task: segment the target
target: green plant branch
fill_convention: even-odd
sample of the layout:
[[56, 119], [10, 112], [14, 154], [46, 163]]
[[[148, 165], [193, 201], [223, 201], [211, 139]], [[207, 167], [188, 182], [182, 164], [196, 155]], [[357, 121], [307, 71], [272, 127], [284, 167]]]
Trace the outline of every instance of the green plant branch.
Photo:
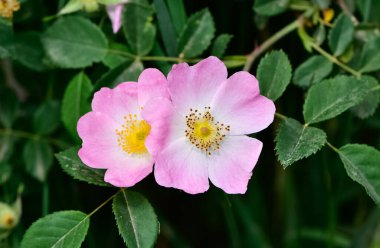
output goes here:
[[[275, 118], [276, 117], [281, 120], [285, 120], [290, 117], [288, 117], [280, 113], [276, 112], [275, 114]], [[331, 148], [334, 151], [338, 153], [340, 153], [339, 149], [334, 146], [329, 142], [326, 139], [326, 142], [327, 146]], [[308, 125], [309, 124], [304, 124], [304, 127], [307, 127]]]
[[[139, 56], [123, 51], [118, 50], [110, 49], [109, 52], [123, 56], [134, 60], [149, 61], [159, 61], [170, 62], [179, 63], [183, 62], [192, 63], [196, 63], [202, 60], [204, 58], [195, 58], [189, 59], [177, 57], [173, 57], [155, 56]], [[224, 61], [246, 61], [246, 57], [245, 56], [235, 55], [231, 55], [233, 56], [228, 56], [224, 57]]]
[[342, 68], [344, 70], [348, 72], [358, 78], [362, 77], [361, 76], [361, 73], [355, 70], [338, 60], [337, 58], [330, 54], [319, 46], [319, 45], [313, 42], [311, 42], [311, 45], [313, 49], [314, 49], [330, 61], [335, 64]]
[[94, 214], [100, 209], [103, 207], [116, 196], [119, 192], [123, 190], [124, 189], [121, 189], [107, 199], [96, 208], [91, 212], [89, 214], [88, 213], [86, 218], [88, 218], [92, 216]]
[[303, 22], [305, 14], [299, 17], [294, 21], [289, 24], [280, 30], [268, 39], [265, 41], [259, 46], [254, 49], [251, 53], [247, 55], [247, 60], [244, 66], [243, 70], [248, 71], [249, 71], [252, 66], [253, 62], [263, 53], [267, 50], [275, 43], [285, 36], [298, 28]]
[[62, 148], [67, 148], [71, 145], [60, 140], [48, 137], [42, 136], [38, 134], [35, 134], [19, 130], [7, 129], [0, 129], [0, 136], [10, 136], [28, 139], [37, 140], [45, 140], [52, 144]]

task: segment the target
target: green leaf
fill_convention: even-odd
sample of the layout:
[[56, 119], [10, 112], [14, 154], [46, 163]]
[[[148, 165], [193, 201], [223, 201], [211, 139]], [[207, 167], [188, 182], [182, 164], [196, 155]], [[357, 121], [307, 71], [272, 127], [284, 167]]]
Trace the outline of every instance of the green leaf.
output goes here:
[[260, 90], [261, 94], [266, 96], [274, 101], [278, 99], [283, 93], [290, 82], [292, 73], [292, 70], [290, 62], [286, 54], [281, 50], [277, 51], [273, 51], [269, 53], [263, 58], [260, 61], [257, 71], [257, 78], [259, 82], [260, 86]]
[[[156, 67], [165, 75], [167, 75], [172, 68], [172, 63], [165, 61], [155, 61], [155, 67]], [[162, 57], [166, 56], [165, 52], [163, 50], [158, 41], [156, 41], [152, 50], [152, 56], [155, 56]]]
[[315, 30], [313, 34], [313, 38], [316, 44], [318, 45], [322, 45], [326, 38], [326, 31], [325, 27], [323, 23], [320, 23], [316, 29]]
[[159, 223], [153, 208], [148, 201], [148, 200], [138, 193], [124, 190], [121, 190], [116, 196], [113, 201], [113, 210], [119, 231], [124, 240], [124, 241], [129, 248], [149, 247], [153, 247], [159, 232]]
[[143, 64], [139, 60], [135, 60], [126, 67], [125, 68], [122, 72], [112, 83], [111, 87], [113, 87], [123, 82], [130, 81], [137, 82], [139, 76], [143, 70], [144, 68]]
[[27, 32], [21, 33], [16, 35], [13, 45], [12, 53], [12, 57], [19, 62], [25, 66], [33, 70], [38, 71], [42, 71], [48, 69], [47, 62], [45, 58], [45, 55], [42, 44], [40, 34], [36, 32]]
[[92, 93], [93, 87], [90, 80], [84, 72], [79, 72], [70, 82], [66, 89], [63, 97], [61, 118], [66, 128], [73, 137], [79, 142], [79, 138], [76, 129], [79, 118], [84, 114], [90, 110], [90, 106], [89, 99]]
[[254, 3], [254, 11], [258, 14], [267, 16], [271, 16], [279, 14], [285, 11], [290, 1], [291, 0], [256, 0]]
[[53, 247], [66, 248], [79, 248], [87, 233], [90, 221], [87, 215], [79, 211], [60, 211], [46, 216], [33, 223], [26, 232], [21, 243], [21, 248], [49, 248]]
[[94, 24], [84, 18], [76, 16], [72, 16], [68, 17], [63, 17], [59, 19], [51, 26], [48, 29], [45, 33], [43, 39], [43, 43], [46, 51], [52, 61], [58, 66], [64, 68], [83, 68], [91, 65], [92, 63], [101, 61], [106, 55], [108, 47], [108, 43], [106, 38], [102, 31]]
[[105, 5], [109, 5], [122, 4], [124, 3], [124, 0], [97, 0], [97, 2], [98, 2]]
[[355, 29], [349, 17], [343, 13], [338, 16], [338, 18], [334, 21], [333, 25], [333, 27], [329, 33], [328, 39], [328, 43], [330, 48], [333, 52], [335, 56], [337, 56], [342, 55], [348, 46], [349, 46], [353, 39]]
[[361, 15], [362, 17], [363, 15], [363, 22], [367, 22], [365, 23], [372, 22], [377, 22], [379, 25], [380, 23], [380, 17], [378, 13], [379, 13], [380, 9], [380, 2], [378, 1], [360, 0], [356, 0], [355, 2]]
[[3, 183], [7, 182], [10, 177], [12, 172], [12, 168], [10, 164], [6, 163], [5, 161], [0, 159], [0, 185], [5, 184]]
[[213, 19], [208, 9], [204, 9], [192, 15], [189, 19], [180, 36], [178, 45], [180, 57], [186, 58], [190, 58], [195, 57], [203, 53], [209, 46], [214, 36], [215, 28]]
[[295, 120], [290, 118], [286, 118], [279, 128], [276, 138], [276, 148], [279, 159], [284, 168], [303, 158], [309, 157], [311, 155], [315, 153], [325, 144], [326, 140], [326, 135], [324, 131], [320, 129], [313, 127], [305, 126]]
[[133, 51], [138, 55], [143, 56], [149, 53], [153, 46], [155, 38], [156, 33], [156, 29], [152, 22], [152, 16], [154, 12], [153, 8], [149, 4], [147, 0], [135, 0], [131, 1], [124, 5], [123, 19], [123, 23], [124, 33], [128, 43]]
[[0, 122], [4, 127], [9, 128], [11, 127], [16, 118], [17, 113], [19, 108], [19, 102], [14, 92], [10, 90], [2, 88], [0, 88]]
[[183, 0], [166, 0], [167, 5], [170, 13], [172, 22], [175, 28], [177, 34], [179, 35], [183, 29], [186, 23], [187, 19], [187, 17]]
[[222, 57], [223, 56], [228, 45], [233, 36], [234, 35], [226, 34], [221, 34], [215, 39], [211, 50], [211, 54], [218, 57]]
[[24, 147], [22, 155], [23, 155], [23, 160], [26, 166], [26, 170], [31, 176], [35, 178], [41, 182], [45, 181], [49, 170], [52, 164], [53, 160], [53, 152], [46, 140], [39, 140], [33, 139], [27, 141]]
[[337, 151], [342, 161], [349, 176], [355, 181], [362, 185], [366, 190], [368, 195], [374, 200], [376, 204], [380, 204], [380, 173], [379, 166], [380, 156], [380, 152], [374, 148], [366, 145], [360, 144], [349, 144], [342, 147]]
[[35, 131], [39, 134], [49, 134], [56, 130], [60, 123], [60, 106], [58, 102], [56, 101], [49, 101], [44, 103], [38, 108], [33, 117], [33, 127]]
[[59, 11], [58, 15], [62, 15], [72, 13], [81, 10], [83, 7], [83, 3], [79, 0], [69, 0], [69, 2]]
[[78, 155], [79, 147], [73, 147], [55, 155], [64, 171], [75, 179], [99, 186], [110, 186], [108, 183], [104, 182], [104, 170], [98, 169], [94, 169], [82, 163]]
[[0, 136], [0, 161], [7, 161], [11, 157], [13, 153], [14, 147], [15, 138], [12, 135], [10, 131], [9, 132], [1, 133]]
[[0, 58], [5, 58], [10, 56], [10, 51], [12, 46], [13, 38], [13, 31], [12, 22], [6, 20], [1, 17], [0, 18]]
[[96, 83], [94, 88], [96, 90], [102, 87], [108, 87], [112, 88], [123, 82], [128, 81], [134, 81], [136, 82], [139, 76], [143, 70], [144, 68], [142, 63], [138, 60], [134, 61], [128, 61], [113, 69], [109, 71], [100, 78]]
[[169, 12], [164, 0], [154, 0], [154, 2], [156, 9], [159, 28], [161, 33], [161, 37], [166, 51], [169, 56], [175, 56], [177, 53], [177, 41], [176, 32], [170, 17]]
[[110, 50], [107, 54], [102, 61], [102, 63], [108, 67], [110, 69], [112, 69], [128, 61], [132, 61], [133, 59], [120, 54], [124, 52], [130, 54], [131, 52], [129, 48], [123, 44], [115, 43], [111, 43], [110, 46]]
[[333, 64], [328, 60], [325, 57], [317, 55], [319, 56], [313, 56], [309, 58], [297, 67], [294, 73], [293, 82], [296, 85], [303, 88], [308, 88], [312, 85], [320, 81], [330, 74], [333, 68]]
[[[368, 118], [374, 114], [379, 104], [380, 100], [380, 92], [377, 90], [371, 92], [365, 96], [365, 97], [359, 104], [355, 106], [351, 109], [355, 115], [362, 119]], [[376, 78], [370, 76], [364, 75], [363, 77], [362, 75], [362, 80], [366, 82], [368, 88], [374, 88], [379, 86], [379, 84]]]
[[371, 87], [362, 80], [357, 79], [351, 76], [345, 76], [341, 75], [334, 78], [325, 80], [311, 87], [306, 98], [303, 108], [303, 112], [304, 118], [307, 123], [315, 123], [329, 119], [330, 119], [340, 114], [349, 108], [357, 104], [371, 91]]
[[313, 2], [315, 2], [321, 9], [325, 9], [328, 8], [331, 3], [331, 0], [313, 0]]
[[360, 72], [371, 72], [376, 71], [380, 69], [380, 49], [379, 51], [380, 43], [380, 37], [379, 37], [366, 42], [365, 41], [360, 57], [360, 63], [359, 69], [360, 67]]

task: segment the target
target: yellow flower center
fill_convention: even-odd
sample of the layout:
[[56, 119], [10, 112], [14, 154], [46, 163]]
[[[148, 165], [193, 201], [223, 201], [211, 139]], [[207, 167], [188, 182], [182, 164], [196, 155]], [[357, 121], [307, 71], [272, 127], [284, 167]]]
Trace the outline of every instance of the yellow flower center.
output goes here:
[[148, 152], [145, 145], [145, 138], [149, 135], [151, 127], [145, 120], [138, 120], [136, 115], [129, 114], [129, 115], [124, 117], [125, 122], [122, 126], [121, 130], [116, 129], [116, 133], [118, 137], [117, 141], [119, 146], [126, 152], [129, 154], [133, 154], [142, 155]]
[[210, 107], [205, 107], [205, 111], [202, 113], [197, 110], [190, 109], [190, 114], [186, 116], [186, 120], [187, 128], [185, 131], [186, 136], [193, 145], [199, 149], [205, 152], [209, 155], [211, 155], [212, 151], [216, 151], [220, 149], [220, 145], [226, 135], [226, 133], [230, 131], [230, 126], [224, 124], [219, 122], [215, 122], [214, 118], [210, 112]]
[[20, 8], [20, 3], [16, 0], [0, 0], [0, 16], [1, 16], [5, 18], [12, 18], [13, 16], [13, 12], [18, 11]]

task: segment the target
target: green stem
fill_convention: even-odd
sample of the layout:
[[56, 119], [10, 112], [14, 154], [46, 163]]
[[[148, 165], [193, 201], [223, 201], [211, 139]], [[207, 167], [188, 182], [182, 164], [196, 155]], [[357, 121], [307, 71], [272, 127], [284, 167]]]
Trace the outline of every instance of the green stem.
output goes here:
[[87, 216], [88, 219], [90, 217], [103, 207], [117, 195], [122, 189], [119, 190], [119, 191], [114, 194], [102, 203], [90, 213]]
[[45, 183], [44, 181], [42, 188], [43, 186], [42, 193], [42, 216], [46, 216], [49, 212], [49, 186], [47, 180]]
[[256, 48], [248, 55], [247, 56], [247, 60], [243, 69], [243, 70], [248, 71], [249, 71], [252, 66], [253, 62], [263, 53], [268, 49], [275, 43], [288, 34], [295, 30], [302, 24], [305, 15], [301, 15], [300, 17], [280, 30]]
[[326, 140], [326, 144], [334, 151], [338, 153], [341, 152], [337, 149], [339, 148], [337, 148], [327, 141]]
[[341, 62], [335, 57], [327, 52], [318, 45], [316, 43], [312, 42], [311, 45], [314, 49], [329, 60], [333, 63], [334, 63], [340, 67], [344, 70], [350, 73], [356, 77], [359, 78], [361, 77], [361, 73], [353, 69], [345, 64]]
[[16, 137], [30, 139], [34, 140], [43, 139], [47, 140], [48, 142], [62, 148], [66, 148], [71, 146], [70, 145], [66, 143], [59, 140], [48, 137], [45, 137], [40, 135], [27, 132], [19, 130], [7, 129], [0, 129], [0, 136], [7, 136], [7, 135]]
[[[110, 49], [111, 50], [107, 50], [112, 53], [121, 55], [127, 58], [134, 59], [132, 60], [151, 61], [157, 61], [170, 62], [179, 63], [183, 62], [192, 63], [196, 63], [202, 60], [204, 58], [197, 58], [189, 59], [177, 57], [173, 57], [155, 56], [140, 56], [142, 57], [127, 52], [118, 50]], [[224, 57], [228, 61], [245, 61], [245, 56], [235, 55]]]
[[286, 120], [288, 117], [279, 113], [276, 112], [275, 114], [275, 118], [276, 117], [282, 120]]
[[223, 208], [227, 224], [228, 228], [230, 232], [231, 242], [232, 247], [236, 248], [241, 247], [239, 235], [237, 225], [232, 208], [231, 203], [229, 199], [228, 195], [224, 194], [225, 198], [225, 200], [223, 204]]

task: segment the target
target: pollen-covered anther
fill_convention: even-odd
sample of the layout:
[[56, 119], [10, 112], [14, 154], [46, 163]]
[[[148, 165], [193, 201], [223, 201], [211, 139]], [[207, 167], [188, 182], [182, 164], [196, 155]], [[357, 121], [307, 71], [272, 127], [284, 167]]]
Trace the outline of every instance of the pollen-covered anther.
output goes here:
[[211, 107], [205, 107], [203, 112], [196, 109], [190, 109], [189, 113], [186, 117], [185, 115], [187, 128], [185, 131], [185, 135], [194, 146], [199, 149], [203, 151], [209, 155], [211, 155], [213, 151], [216, 151], [220, 149], [220, 145], [226, 135], [230, 130], [230, 126], [219, 122], [215, 122], [214, 118], [210, 112]]
[[128, 114], [128, 116], [124, 116], [125, 124], [121, 125], [121, 130], [116, 129], [116, 133], [118, 137], [117, 140], [118, 146], [120, 146], [123, 150], [129, 154], [133, 154], [142, 155], [148, 152], [145, 145], [145, 138], [149, 135], [151, 126], [144, 120], [139, 120], [137, 115]]

